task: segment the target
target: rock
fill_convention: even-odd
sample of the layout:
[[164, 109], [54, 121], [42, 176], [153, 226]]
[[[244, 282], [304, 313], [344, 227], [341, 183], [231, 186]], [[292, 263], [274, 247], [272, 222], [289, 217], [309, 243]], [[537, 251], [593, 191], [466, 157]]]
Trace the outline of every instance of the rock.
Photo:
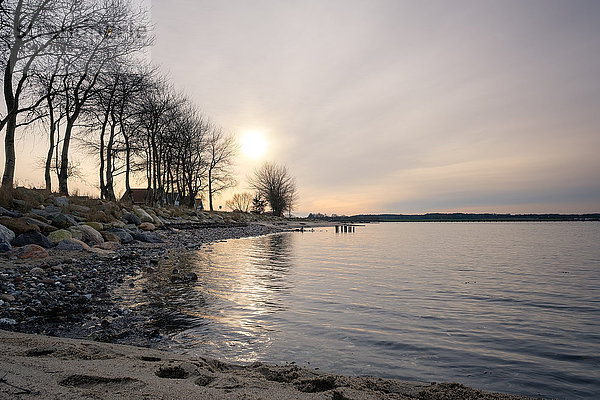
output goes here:
[[10, 243], [9, 242], [1, 241], [0, 242], [0, 253], [4, 253], [9, 251], [12, 250], [12, 247]]
[[142, 222], [138, 216], [134, 214], [130, 213], [126, 213], [124, 214], [123, 215], [123, 219], [128, 223], [136, 225], [136, 226], [142, 223]]
[[121, 239], [118, 236], [111, 232], [107, 231], [104, 231], [100, 232], [106, 242], [116, 242], [120, 244], [121, 243]]
[[134, 240], [132, 235], [127, 231], [125, 229], [119, 228], [109, 228], [108, 232], [115, 235], [116, 236], [120, 239], [121, 243], [128, 243]]
[[154, 243], [163, 243], [163, 241], [161, 237], [156, 233], [152, 232], [143, 232], [137, 231], [139, 232], [134, 232], [132, 233], [133, 239], [143, 242]]
[[28, 244], [28, 245], [12, 250], [9, 254], [10, 256], [14, 256], [21, 259], [34, 259], [47, 258], [49, 255], [47, 251], [43, 247], [33, 244]]
[[14, 246], [18, 246], [19, 247], [29, 245], [36, 245], [41, 246], [45, 248], [49, 248], [54, 247], [54, 243], [41, 233], [33, 231], [30, 231], [19, 235], [10, 243]]
[[15, 237], [15, 233], [11, 230], [3, 225], [0, 224], [0, 241], [2, 241], [10, 243]]
[[56, 244], [60, 242], [65, 239], [71, 239], [73, 234], [69, 231], [64, 229], [61, 229], [56, 231], [52, 232], [47, 236], [49, 240]]
[[13, 205], [17, 208], [21, 209], [22, 210], [27, 210], [31, 207], [28, 207], [28, 202], [24, 200], [18, 199], [13, 198], [12, 201]]
[[7, 318], [0, 318], [0, 325], [15, 325], [16, 323], [17, 322], [13, 319]]
[[71, 216], [66, 214], [60, 213], [55, 215], [52, 219], [51, 224], [56, 227], [60, 229], [66, 229], [77, 224], [76, 220]]
[[63, 240], [59, 242], [55, 248], [55, 249], [59, 250], [72, 251], [77, 251], [84, 250], [83, 244], [77, 243], [81, 241], [77, 241], [72, 239], [63, 239]]
[[13, 295], [7, 294], [1, 294], [0, 297], [0, 299], [5, 301], [10, 302], [15, 301], [15, 297]]
[[89, 250], [90, 248], [90, 246], [86, 243], [78, 239], [74, 238], [73, 237], [72, 241], [82, 246], [84, 250]]
[[68, 207], [69, 210], [82, 214], [88, 214], [91, 210], [89, 207], [85, 206], [78, 205], [74, 204], [70, 204]]
[[0, 224], [1, 224], [14, 232], [16, 235], [31, 231], [35, 231], [39, 232], [40, 228], [35, 224], [28, 223], [27, 221], [21, 218], [0, 217]]
[[53, 205], [49, 205], [42, 209], [37, 209], [31, 210], [31, 213], [41, 216], [49, 220], [51, 220], [57, 215], [61, 213], [62, 209]]
[[44, 274], [44, 270], [42, 268], [38, 267], [33, 267], [29, 272], [30, 274], [35, 275], [42, 275]]
[[[105, 242], [102, 235], [95, 229], [88, 225], [79, 225], [68, 228], [72, 233], [81, 232], [82, 236], [82, 240], [87, 243], [97, 244]], [[75, 234], [72, 236], [75, 237]]]
[[153, 223], [149, 222], [142, 222], [138, 227], [143, 230], [146, 231], [153, 231], [155, 230], [155, 226]]
[[94, 246], [92, 247], [94, 248], [98, 248], [100, 249], [113, 251], [118, 249], [120, 247], [119, 243], [115, 242], [108, 241]]
[[91, 221], [90, 222], [86, 222], [85, 225], [87, 225], [99, 232], [103, 230], [104, 228], [103, 224], [99, 222], [95, 222]]
[[41, 232], [48, 233], [57, 230], [57, 228], [44, 222], [37, 219], [27, 217], [23, 217], [23, 220], [27, 223], [31, 224], [36, 225], [39, 227]]
[[93, 247], [87, 250], [90, 252], [99, 255], [107, 256], [109, 255], [113, 255], [114, 253], [113, 251], [107, 250], [102, 249], [97, 247]]
[[0, 216], [5, 216], [13, 218], [18, 218], [22, 216], [22, 214], [18, 212], [8, 210], [3, 207], [0, 206]]
[[60, 197], [56, 197], [52, 199], [52, 202], [57, 206], [61, 207], [65, 207], [69, 205], [69, 199], [66, 197], [62, 196]]
[[192, 272], [191, 273], [187, 273], [182, 275], [179, 275], [175, 274], [171, 275], [170, 280], [173, 283], [185, 283], [194, 282], [198, 280], [198, 275]]
[[161, 227], [165, 225], [164, 224], [162, 220], [156, 215], [153, 213], [149, 213], [153, 219], [152, 223], [157, 227]]
[[123, 228], [127, 225], [122, 221], [113, 221], [108, 224], [109, 228]]
[[110, 220], [104, 211], [99, 210], [99, 211], [92, 212], [88, 217], [88, 220], [94, 222], [104, 223], [108, 223]]
[[142, 222], [148, 222], [152, 223], [153, 222], [153, 218], [143, 209], [139, 207], [134, 207], [134, 211], [135, 215], [137, 215], [141, 221]]

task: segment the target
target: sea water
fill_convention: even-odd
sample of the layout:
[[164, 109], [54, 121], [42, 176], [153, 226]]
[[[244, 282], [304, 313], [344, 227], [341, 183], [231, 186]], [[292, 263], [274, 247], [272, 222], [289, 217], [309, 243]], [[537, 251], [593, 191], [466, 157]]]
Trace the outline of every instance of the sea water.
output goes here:
[[196, 272], [199, 281], [188, 284], [169, 284], [167, 275], [144, 278], [141, 283], [180, 324], [167, 324], [175, 349], [190, 354], [210, 356], [234, 362], [296, 363], [332, 373], [396, 378], [428, 382], [456, 381], [480, 389], [560, 399], [595, 399], [600, 397], [600, 222], [536, 223], [382, 223], [356, 227], [355, 233], [336, 233], [333, 228], [320, 228], [312, 232], [292, 232], [218, 242], [186, 254], [177, 260], [177, 266], [183, 273]]

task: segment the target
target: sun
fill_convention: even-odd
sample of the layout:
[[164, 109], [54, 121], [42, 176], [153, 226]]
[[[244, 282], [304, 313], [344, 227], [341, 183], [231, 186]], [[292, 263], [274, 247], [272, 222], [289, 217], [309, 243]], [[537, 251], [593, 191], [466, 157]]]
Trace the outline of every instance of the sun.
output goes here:
[[249, 158], [255, 159], [259, 158], [266, 152], [267, 146], [267, 142], [262, 132], [258, 131], [248, 131], [243, 134], [241, 141], [241, 150], [244, 155]]

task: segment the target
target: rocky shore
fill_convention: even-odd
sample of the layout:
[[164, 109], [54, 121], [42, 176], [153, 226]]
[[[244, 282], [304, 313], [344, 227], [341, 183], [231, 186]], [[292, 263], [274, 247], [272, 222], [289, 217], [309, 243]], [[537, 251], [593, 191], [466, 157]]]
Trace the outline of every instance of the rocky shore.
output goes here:
[[[252, 217], [225, 213], [197, 212], [189, 209], [128, 207], [98, 200], [82, 199], [75, 205], [69, 197], [46, 196], [38, 199], [38, 204], [28, 210], [25, 201], [14, 203], [21, 208], [9, 210], [0, 206], [0, 329], [6, 330], [149, 346], [160, 337], [160, 331], [148, 324], [147, 316], [139, 315], [119, 306], [112, 297], [112, 290], [130, 276], [153, 272], [160, 262], [174, 252], [197, 248], [205, 243], [234, 238], [267, 234], [282, 229], [252, 221]], [[176, 276], [179, 280], [193, 279], [193, 276]], [[35, 191], [28, 190], [27, 195], [36, 195]]]

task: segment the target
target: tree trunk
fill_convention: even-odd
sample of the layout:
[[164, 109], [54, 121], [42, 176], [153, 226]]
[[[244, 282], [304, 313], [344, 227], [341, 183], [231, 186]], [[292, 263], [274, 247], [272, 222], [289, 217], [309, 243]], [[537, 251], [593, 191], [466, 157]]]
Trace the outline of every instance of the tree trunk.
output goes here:
[[60, 170], [58, 178], [59, 182], [59, 192], [63, 195], [68, 196], [68, 172], [69, 163], [68, 156], [71, 136], [75, 118], [67, 119], [67, 123], [64, 135], [61, 156]]
[[212, 169], [209, 168], [208, 175], [208, 187], [209, 203], [209, 207], [210, 211], [213, 211], [213, 205], [212, 186]]
[[14, 179], [15, 163], [16, 158], [15, 151], [15, 142], [14, 138], [17, 122], [18, 100], [15, 97], [13, 91], [13, 61], [16, 57], [15, 49], [12, 50], [4, 72], [4, 94], [6, 107], [7, 117], [5, 136], [5, 165], [2, 180], [2, 188], [12, 188]]
[[5, 164], [4, 171], [2, 179], [2, 188], [13, 188], [15, 165], [16, 156], [15, 153], [15, 142], [14, 138], [16, 127], [16, 114], [12, 114], [14, 115], [10, 115], [6, 126], [5, 139]]
[[52, 116], [51, 118], [49, 137], [49, 147], [45, 164], [44, 174], [45, 178], [45, 187], [48, 192], [52, 192], [52, 185], [50, 169], [51, 169], [51, 163], [53, 155], [54, 149], [54, 138], [56, 126]]

